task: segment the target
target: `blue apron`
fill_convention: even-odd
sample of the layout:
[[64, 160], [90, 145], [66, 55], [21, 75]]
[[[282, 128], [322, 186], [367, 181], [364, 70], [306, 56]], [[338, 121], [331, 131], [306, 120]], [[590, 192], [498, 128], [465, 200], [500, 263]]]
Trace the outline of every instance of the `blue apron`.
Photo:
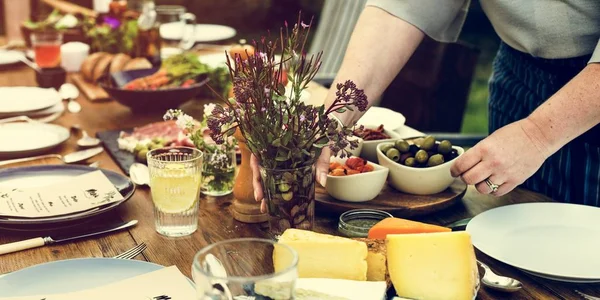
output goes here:
[[[540, 59], [518, 51], [502, 43], [493, 64], [493, 73], [489, 83], [490, 94], [489, 103], [489, 128], [492, 132], [507, 124], [517, 121], [526, 117], [561, 88], [587, 65], [590, 56], [579, 57], [564, 59]], [[544, 194], [558, 201], [596, 206], [600, 206], [600, 125], [597, 126], [570, 142], [545, 161], [540, 169], [530, 178], [523, 183], [522, 187]]]

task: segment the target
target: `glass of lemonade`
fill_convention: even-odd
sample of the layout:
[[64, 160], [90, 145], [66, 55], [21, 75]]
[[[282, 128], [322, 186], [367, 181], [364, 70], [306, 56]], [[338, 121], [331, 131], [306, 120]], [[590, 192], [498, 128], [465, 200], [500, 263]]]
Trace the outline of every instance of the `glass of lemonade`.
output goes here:
[[186, 147], [168, 147], [148, 151], [147, 158], [150, 175], [150, 183], [152, 199], [154, 206], [155, 223], [157, 232], [166, 236], [173, 237], [190, 235], [198, 229], [198, 202], [201, 183], [203, 155], [198, 149]]

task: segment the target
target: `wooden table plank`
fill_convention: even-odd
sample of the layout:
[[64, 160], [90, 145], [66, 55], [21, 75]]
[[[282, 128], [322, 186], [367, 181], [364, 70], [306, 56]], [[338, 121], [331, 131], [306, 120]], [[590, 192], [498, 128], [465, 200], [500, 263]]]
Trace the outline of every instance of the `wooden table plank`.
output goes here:
[[[78, 257], [104, 257], [116, 255], [137, 243], [146, 242], [149, 247], [144, 254], [149, 261], [163, 265], [175, 265], [189, 277], [194, 254], [203, 247], [214, 242], [237, 237], [267, 237], [266, 231], [259, 225], [250, 225], [238, 222], [233, 219], [228, 209], [231, 203], [231, 197], [213, 198], [201, 197], [199, 230], [190, 236], [181, 238], [169, 238], [161, 236], [154, 231], [153, 208], [148, 188], [139, 188], [130, 201], [121, 206], [116, 212], [107, 214], [101, 217], [126, 220], [139, 219], [139, 224], [127, 232], [117, 233], [101, 238], [77, 241], [68, 244], [41, 248], [0, 256], [0, 273], [16, 270], [31, 265], [54, 260]], [[54, 123], [66, 126], [78, 124], [92, 135], [100, 131], [134, 127], [160, 120], [163, 112], [146, 113], [133, 115], [130, 110], [115, 102], [93, 103], [81, 96], [79, 100], [83, 107], [82, 113], [76, 114], [66, 113]], [[514, 277], [524, 282], [525, 289], [513, 294], [502, 294], [482, 287], [479, 293], [478, 299], [577, 299], [573, 291], [576, 288], [593, 295], [600, 296], [600, 284], [576, 285], [556, 282], [531, 276], [508, 265], [501, 263], [478, 252], [477, 257], [501, 274]], [[467, 217], [471, 217], [491, 208], [516, 203], [550, 201], [547, 197], [519, 188], [505, 196], [498, 198], [478, 194], [471, 186], [464, 199], [454, 206], [433, 215], [420, 218], [420, 220], [437, 224], [445, 224]], [[17, 67], [0, 71], [0, 86], [35, 85], [33, 72], [25, 67]], [[337, 216], [317, 211], [316, 231], [337, 234]], [[89, 161], [101, 161], [100, 167], [122, 173], [116, 164], [107, 153], [103, 153]], [[0, 227], [0, 243], [11, 242], [32, 236], [32, 233], [9, 233]], [[75, 141], [77, 137], [71, 137], [68, 142], [56, 150], [59, 153], [68, 153], [76, 149]], [[193, 115], [200, 115], [202, 101], [186, 104], [190, 110], [199, 109]], [[324, 97], [323, 89], [317, 89], [313, 96]], [[99, 219], [92, 222], [103, 222]]]

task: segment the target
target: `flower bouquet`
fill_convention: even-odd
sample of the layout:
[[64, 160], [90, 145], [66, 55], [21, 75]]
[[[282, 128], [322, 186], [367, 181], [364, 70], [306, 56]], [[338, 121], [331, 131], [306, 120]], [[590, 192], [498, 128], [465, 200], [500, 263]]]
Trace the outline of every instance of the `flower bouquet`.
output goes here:
[[[227, 64], [233, 85], [233, 98], [223, 100], [223, 104], [215, 106], [208, 118], [208, 125], [211, 137], [218, 143], [223, 143], [238, 129], [247, 141], [247, 146], [259, 162], [261, 177], [269, 214], [272, 233], [279, 234], [289, 227], [308, 229], [313, 229], [315, 186], [315, 164], [324, 147], [329, 147], [335, 156], [342, 150], [342, 157], [346, 155], [346, 147], [354, 148], [358, 146], [358, 141], [347, 139], [352, 133], [352, 128], [341, 124], [330, 117], [331, 113], [357, 109], [364, 112], [368, 103], [364, 92], [351, 81], [336, 85], [337, 90], [336, 99], [329, 107], [308, 105], [301, 100], [302, 91], [306, 89], [316, 74], [321, 64], [322, 52], [307, 58], [305, 45], [312, 23], [306, 24], [302, 22], [300, 15], [297, 23], [290, 29], [287, 24], [280, 31], [279, 38], [272, 40], [265, 37], [253, 43], [256, 51], [243, 60], [238, 53], [232, 58], [226, 52]], [[286, 89], [281, 82], [281, 76], [286, 73], [290, 88]], [[276, 53], [283, 53], [277, 62]]]
[[188, 135], [196, 147], [203, 152], [202, 177], [201, 193], [210, 196], [223, 196], [231, 193], [233, 189], [235, 176], [236, 156], [235, 148], [237, 143], [233, 137], [229, 137], [226, 142], [216, 144], [207, 134], [207, 120], [215, 106], [213, 103], [204, 105], [204, 113], [203, 120], [199, 123], [194, 120], [191, 116], [187, 115], [180, 110], [168, 110], [163, 118], [166, 120], [176, 119], [178, 127], [182, 128]]

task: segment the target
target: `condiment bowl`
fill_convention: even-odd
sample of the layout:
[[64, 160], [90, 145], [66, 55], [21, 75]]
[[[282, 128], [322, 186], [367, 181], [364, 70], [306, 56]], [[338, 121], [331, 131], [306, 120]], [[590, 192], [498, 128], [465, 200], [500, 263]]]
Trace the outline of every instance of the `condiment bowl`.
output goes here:
[[[401, 138], [401, 135], [391, 130], [384, 129], [384, 133], [390, 137], [389, 139], [373, 140], [364, 140], [362, 144], [362, 150], [360, 156], [365, 159], [369, 161], [377, 161], [377, 146], [382, 143], [387, 142], [392, 142], [396, 140]], [[374, 129], [370, 127], [366, 127], [366, 128]]]
[[[409, 167], [398, 163], [392, 160], [381, 152], [381, 148], [394, 143], [387, 142], [378, 144], [376, 151], [379, 162], [381, 166], [389, 168], [389, 184], [396, 189], [402, 192], [419, 195], [426, 195], [435, 194], [443, 191], [449, 187], [453, 182], [455, 178], [451, 176], [450, 169], [456, 159], [451, 160], [437, 166], [423, 168]], [[452, 147], [457, 150], [459, 158], [464, 153], [464, 149], [457, 146]]]
[[[364, 202], [372, 200], [380, 193], [384, 186], [389, 172], [388, 168], [376, 164], [369, 161], [368, 164], [372, 165], [374, 170], [370, 172], [344, 176], [335, 176], [329, 175], [327, 176], [326, 189], [329, 195], [338, 200], [350, 202]], [[332, 157], [330, 161], [344, 164], [348, 158], [344, 158]]]

